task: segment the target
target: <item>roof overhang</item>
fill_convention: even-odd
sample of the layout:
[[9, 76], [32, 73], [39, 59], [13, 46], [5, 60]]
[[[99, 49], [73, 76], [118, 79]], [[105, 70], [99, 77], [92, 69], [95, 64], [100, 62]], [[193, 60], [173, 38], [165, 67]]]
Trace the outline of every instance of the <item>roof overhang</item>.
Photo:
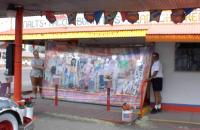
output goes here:
[[145, 38], [147, 42], [200, 42], [200, 24], [196, 23], [191, 24], [187, 23], [183, 23], [179, 24], [159, 24], [150, 26], [148, 30], [147, 34]]

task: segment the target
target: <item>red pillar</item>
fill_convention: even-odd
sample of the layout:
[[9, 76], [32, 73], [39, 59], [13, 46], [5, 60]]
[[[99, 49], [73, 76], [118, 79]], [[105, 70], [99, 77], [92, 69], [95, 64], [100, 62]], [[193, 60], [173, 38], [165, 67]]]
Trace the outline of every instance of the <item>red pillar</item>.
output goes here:
[[17, 101], [21, 100], [22, 86], [22, 77], [21, 79], [22, 75], [22, 38], [23, 22], [23, 7], [17, 7], [16, 12], [16, 19], [15, 24], [16, 22], [15, 29], [15, 51], [14, 68], [14, 100]]
[[58, 85], [56, 83], [55, 88], [55, 93], [54, 106], [58, 106]]
[[110, 88], [107, 88], [107, 111], [110, 111]]

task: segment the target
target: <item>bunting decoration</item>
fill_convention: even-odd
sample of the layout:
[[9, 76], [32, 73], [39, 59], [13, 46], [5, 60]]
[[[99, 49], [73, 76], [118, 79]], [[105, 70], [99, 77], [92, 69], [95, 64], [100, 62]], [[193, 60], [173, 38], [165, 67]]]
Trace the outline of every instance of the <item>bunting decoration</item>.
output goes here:
[[[118, 12], [116, 11], [108, 11], [98, 10], [100, 11], [92, 12], [85, 12], [84, 15], [85, 20], [89, 22], [89, 23], [93, 23], [95, 21], [97, 25], [100, 21], [103, 13], [104, 13], [104, 24], [108, 24], [113, 25], [114, 21], [115, 18]], [[185, 19], [185, 17], [191, 13], [195, 8], [183, 8], [179, 9], [172, 9], [171, 18], [171, 22], [172, 20], [175, 24], [179, 23], [182, 23]], [[119, 12], [121, 15], [121, 20], [124, 22], [126, 20], [132, 24], [138, 21], [136, 20], [139, 20], [139, 13], [134, 11], [121, 11]], [[150, 16], [149, 22], [154, 21], [159, 22], [161, 16], [162, 10], [150, 10]], [[57, 20], [58, 17], [54, 15], [54, 12], [52, 11], [46, 11], [42, 12], [42, 15], [45, 15], [47, 20], [51, 23], [53, 24]], [[68, 17], [68, 24], [72, 24], [76, 25], [76, 18], [77, 12], [70, 12], [66, 13]]]
[[180, 23], [182, 23], [185, 19], [185, 17], [191, 13], [194, 9], [195, 8], [187, 8], [183, 9], [176, 9], [172, 10], [171, 19], [175, 24]]
[[178, 23], [182, 23], [185, 19], [185, 13], [184, 9], [176, 9], [172, 10], [171, 16], [171, 20], [176, 24]]
[[185, 8], [184, 10], [185, 16], [189, 15], [194, 9], [192, 8]]
[[127, 16], [127, 12], [126, 11], [122, 11], [120, 12], [122, 19], [123, 23], [125, 21]]
[[113, 25], [114, 20], [117, 14], [117, 11], [113, 11], [115, 12], [104, 12], [105, 20], [105, 22], [103, 23]]
[[100, 11], [96, 11], [95, 14], [95, 18], [96, 24], [98, 24], [103, 13], [103, 11], [99, 10]]
[[76, 17], [77, 13], [75, 12], [69, 12], [71, 13], [67, 13], [68, 18], [68, 22], [69, 24], [73, 24], [76, 25]]
[[161, 14], [162, 11], [160, 10], [152, 10], [154, 11], [150, 11], [150, 22], [153, 21], [159, 22]]
[[45, 11], [45, 13], [44, 11], [42, 15], [45, 15], [47, 20], [52, 24], [56, 21], [56, 18], [53, 12], [51, 11]]
[[95, 18], [95, 17], [94, 13], [89, 12], [85, 12], [84, 14], [84, 18], [90, 23], [94, 22]]
[[127, 12], [127, 14], [126, 18], [129, 22], [133, 24], [134, 23], [139, 19], [139, 15], [138, 12]]

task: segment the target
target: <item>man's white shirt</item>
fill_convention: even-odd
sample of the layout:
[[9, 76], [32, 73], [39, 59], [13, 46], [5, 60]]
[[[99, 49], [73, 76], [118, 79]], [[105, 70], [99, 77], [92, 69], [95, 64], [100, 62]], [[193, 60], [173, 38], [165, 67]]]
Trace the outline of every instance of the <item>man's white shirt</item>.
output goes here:
[[158, 72], [156, 76], [156, 78], [162, 78], [163, 76], [162, 64], [160, 64], [162, 63], [158, 60], [154, 62], [151, 68], [151, 77], [155, 71], [159, 71]]

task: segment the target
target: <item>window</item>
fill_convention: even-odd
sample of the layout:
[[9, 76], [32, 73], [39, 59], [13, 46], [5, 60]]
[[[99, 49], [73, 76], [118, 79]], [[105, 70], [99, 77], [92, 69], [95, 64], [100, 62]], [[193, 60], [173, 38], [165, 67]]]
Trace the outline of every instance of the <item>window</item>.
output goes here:
[[176, 43], [175, 50], [175, 70], [178, 71], [200, 71], [200, 44], [198, 43]]

